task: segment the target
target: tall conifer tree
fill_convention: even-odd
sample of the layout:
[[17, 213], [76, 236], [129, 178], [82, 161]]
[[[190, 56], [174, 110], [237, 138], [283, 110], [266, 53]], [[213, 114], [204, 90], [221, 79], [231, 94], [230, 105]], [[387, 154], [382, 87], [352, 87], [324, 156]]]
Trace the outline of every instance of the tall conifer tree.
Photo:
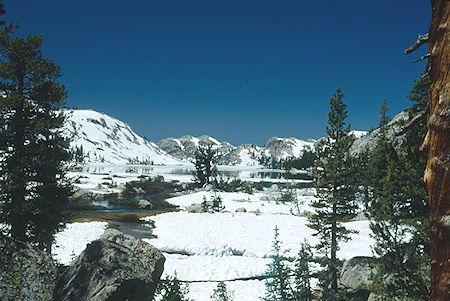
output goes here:
[[0, 184], [0, 222], [10, 225], [9, 234], [18, 240], [32, 242], [49, 252], [53, 241], [53, 236], [62, 225], [62, 211], [68, 201], [70, 187], [65, 178], [64, 162], [70, 159], [67, 140], [63, 138], [61, 130], [65, 116], [60, 110], [67, 95], [65, 87], [57, 81], [61, 75], [60, 68], [49, 59], [43, 57], [41, 50], [42, 36], [29, 35], [25, 38], [15, 36], [18, 26], [9, 24], [4, 26], [0, 32], [0, 89], [2, 93], [0, 100], [0, 150], [2, 157], [0, 168], [2, 180]]
[[316, 211], [309, 219], [309, 227], [316, 231], [314, 235], [320, 239], [316, 249], [325, 256], [324, 264], [331, 275], [331, 283], [325, 283], [326, 288], [330, 284], [334, 294], [338, 292], [337, 280], [338, 268], [338, 260], [336, 254], [339, 248], [339, 243], [347, 241], [352, 231], [346, 228], [342, 222], [354, 217], [356, 208], [355, 195], [356, 190], [352, 180], [354, 171], [349, 150], [354, 140], [354, 136], [350, 134], [350, 126], [346, 122], [347, 115], [346, 106], [342, 100], [344, 95], [339, 87], [330, 100], [330, 108], [326, 130], [328, 136], [319, 142], [317, 148], [318, 158], [315, 165], [315, 184], [317, 200], [312, 203]]

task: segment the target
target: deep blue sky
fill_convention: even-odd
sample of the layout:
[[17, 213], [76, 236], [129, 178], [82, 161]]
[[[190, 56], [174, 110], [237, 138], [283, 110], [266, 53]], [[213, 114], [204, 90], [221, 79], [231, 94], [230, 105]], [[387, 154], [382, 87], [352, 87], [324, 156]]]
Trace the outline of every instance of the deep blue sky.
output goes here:
[[391, 117], [409, 104], [405, 97], [423, 67], [423, 63], [414, 64], [410, 62], [425, 53], [426, 48], [406, 57], [402, 51], [416, 39], [416, 34], [428, 32], [431, 15], [429, 0], [387, 0], [367, 1], [363, 0], [269, 1], [224, 0], [220, 1], [84, 0], [71, 1], [51, 0], [3, 0], [7, 10], [6, 20], [21, 23], [21, 33], [44, 34], [44, 54], [60, 65], [64, 73], [63, 80], [69, 91], [68, 106], [94, 109], [111, 115], [130, 124], [137, 133], [154, 141], [170, 136], [177, 137], [187, 134], [197, 135], [206, 134], [235, 144], [254, 143], [261, 145], [271, 136], [307, 138], [324, 136], [330, 97], [338, 86], [342, 87], [348, 107], [349, 119], [353, 129], [367, 130], [376, 124], [379, 105], [386, 97]]

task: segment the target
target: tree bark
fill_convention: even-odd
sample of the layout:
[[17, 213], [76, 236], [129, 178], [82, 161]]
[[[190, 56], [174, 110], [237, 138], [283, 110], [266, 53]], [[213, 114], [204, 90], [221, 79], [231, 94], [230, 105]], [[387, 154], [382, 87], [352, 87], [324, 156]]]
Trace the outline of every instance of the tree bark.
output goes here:
[[331, 242], [331, 267], [332, 281], [331, 286], [332, 284], [332, 288], [336, 293], [338, 292], [337, 275], [337, 255], [336, 257], [337, 249], [337, 207], [336, 203], [333, 203], [333, 209], [332, 207], [333, 213], [332, 219]]
[[429, 48], [431, 69], [430, 71], [431, 81], [429, 111], [430, 109], [429, 129], [423, 146], [428, 147], [428, 159], [424, 177], [428, 187], [430, 207], [430, 223], [431, 227], [430, 240], [431, 262], [431, 300], [450, 300], [450, 179], [449, 175], [450, 161], [450, 73], [450, 0], [432, 0], [432, 21], [429, 33]]

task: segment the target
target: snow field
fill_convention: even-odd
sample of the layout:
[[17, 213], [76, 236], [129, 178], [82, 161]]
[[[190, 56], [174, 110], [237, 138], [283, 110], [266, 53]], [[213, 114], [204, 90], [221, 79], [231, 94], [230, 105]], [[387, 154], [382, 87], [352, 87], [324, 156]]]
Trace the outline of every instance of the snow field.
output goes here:
[[271, 262], [269, 258], [248, 257], [238, 256], [208, 256], [196, 255], [190, 256], [164, 253], [166, 260], [164, 268], [164, 275], [174, 275], [176, 271], [178, 279], [193, 281], [223, 281], [258, 277], [265, 274], [266, 265]]
[[[219, 192], [215, 194], [223, 200], [221, 201], [225, 207], [223, 210], [233, 212], [238, 208], [245, 208], [247, 212], [259, 210], [261, 213], [274, 214], [288, 214], [297, 213], [298, 209], [302, 212], [311, 210], [310, 204], [314, 197], [310, 196], [297, 196], [300, 199], [298, 207], [293, 204], [277, 204], [274, 200], [270, 201], [264, 200], [264, 197], [270, 197], [275, 198], [279, 197], [280, 193], [276, 192], [271, 195], [267, 192], [250, 194], [240, 192]], [[202, 203], [205, 197], [207, 201], [210, 201], [214, 195], [214, 192], [206, 192], [204, 191], [172, 198], [166, 200], [170, 203], [184, 209], [194, 204], [198, 204]]]
[[[153, 232], [158, 238], [144, 240], [165, 252], [192, 255], [214, 256], [218, 257], [237, 255], [247, 257], [265, 258], [270, 257], [275, 225], [279, 230], [279, 239], [282, 243], [282, 249], [288, 250], [287, 254], [293, 257], [297, 255], [301, 244], [305, 239], [312, 245], [317, 244], [317, 238], [312, 236], [313, 232], [307, 225], [307, 218], [290, 215], [264, 214], [259, 216], [249, 213], [223, 214], [175, 212], [144, 218], [154, 221], [156, 227]], [[338, 252], [339, 258], [349, 259], [354, 256], [371, 256], [370, 245], [374, 242], [369, 236], [370, 230], [368, 220], [345, 223], [348, 228], [354, 230], [360, 230], [359, 234], [353, 234], [351, 240], [344, 244]]]
[[[260, 298], [264, 297], [265, 293], [265, 285], [263, 280], [249, 280], [247, 281], [229, 281], [225, 282], [228, 291], [233, 293], [233, 301], [252, 301], [261, 300]], [[189, 293], [188, 295], [191, 301], [201, 301], [212, 300], [210, 298], [217, 286], [217, 282], [201, 282], [197, 283], [189, 283]]]
[[99, 238], [104, 232], [108, 225], [106, 222], [87, 222], [83, 223], [75, 223], [67, 224], [65, 229], [57, 234], [56, 233], [55, 242], [52, 249], [52, 253], [55, 260], [64, 265], [69, 265], [86, 247], [88, 243]]
[[[269, 189], [259, 193], [251, 194], [240, 192], [231, 193], [223, 192], [217, 193], [222, 199], [226, 212], [220, 213], [204, 213], [172, 212], [144, 218], [155, 222], [153, 233], [157, 238], [144, 240], [163, 251], [166, 261], [162, 278], [176, 273], [180, 280], [189, 282], [189, 300], [209, 300], [219, 281], [225, 281], [228, 290], [234, 291], [234, 301], [242, 301], [259, 300], [266, 292], [264, 281], [255, 279], [264, 276], [270, 259], [275, 225], [279, 230], [279, 238], [282, 250], [286, 250], [289, 257], [295, 258], [302, 242], [306, 239], [311, 245], [317, 244], [317, 238], [312, 235], [313, 231], [307, 227], [307, 218], [290, 214], [298, 212], [295, 204], [277, 204], [273, 201], [280, 193], [275, 189]], [[98, 222], [68, 224], [65, 230], [57, 235], [54, 249], [55, 259], [64, 264], [68, 264], [86, 247], [87, 243], [100, 237], [108, 223]], [[349, 242], [342, 244], [338, 254], [339, 259], [348, 259], [355, 256], [370, 256], [373, 241], [370, 237], [369, 221], [356, 221], [345, 224], [349, 229], [358, 230], [359, 234], [353, 234]], [[205, 191], [171, 198], [169, 202], [183, 209], [194, 203], [201, 203], [204, 196], [209, 201], [214, 193]], [[313, 211], [309, 204], [314, 199], [311, 189], [297, 190], [297, 196], [301, 201], [299, 206], [300, 212]], [[248, 213], [235, 213], [236, 208], [245, 208]], [[260, 215], [248, 212], [259, 209]]]

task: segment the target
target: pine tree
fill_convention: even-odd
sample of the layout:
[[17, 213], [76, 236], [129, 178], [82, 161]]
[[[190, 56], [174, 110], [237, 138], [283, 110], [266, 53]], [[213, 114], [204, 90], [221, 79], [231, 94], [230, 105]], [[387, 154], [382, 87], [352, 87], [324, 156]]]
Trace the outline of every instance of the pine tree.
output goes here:
[[[317, 158], [314, 170], [316, 194], [317, 199], [312, 204], [316, 211], [309, 219], [309, 227], [315, 230], [314, 236], [318, 236], [320, 242], [314, 247], [327, 258], [322, 261], [331, 275], [330, 284], [333, 291], [338, 292], [337, 282], [338, 262], [336, 254], [339, 248], [339, 243], [348, 241], [349, 235], [355, 232], [346, 228], [342, 222], [347, 221], [354, 216], [357, 205], [355, 199], [356, 187], [352, 180], [354, 172], [353, 162], [349, 150], [355, 138], [350, 133], [350, 125], [346, 124], [347, 113], [346, 106], [342, 100], [344, 95], [339, 87], [330, 100], [330, 108], [326, 130], [328, 136], [319, 142], [317, 148]], [[328, 288], [328, 280], [324, 279], [324, 285]]]
[[374, 199], [380, 197], [382, 189], [382, 179], [386, 177], [387, 169], [387, 159], [393, 149], [392, 143], [389, 140], [387, 136], [387, 125], [389, 121], [389, 117], [387, 116], [388, 108], [386, 104], [386, 100], [383, 100], [382, 104], [380, 105], [379, 116], [377, 142], [374, 150], [370, 155], [370, 160], [368, 168], [368, 175], [370, 179], [370, 198]]
[[214, 288], [213, 294], [211, 297], [212, 300], [217, 301], [233, 301], [233, 292], [229, 292], [227, 289], [226, 284], [222, 281], [220, 281], [217, 286], [215, 290]]
[[419, 119], [421, 113], [426, 111], [426, 100], [429, 83], [427, 76], [422, 76], [416, 83], [410, 94], [409, 99], [413, 101], [413, 106], [407, 110], [409, 115], [409, 120], [419, 120], [404, 130], [404, 140], [396, 149], [386, 136], [379, 136], [371, 161], [373, 171], [383, 167], [383, 172], [372, 172], [372, 185], [374, 193], [370, 196], [367, 209], [371, 218], [371, 228], [375, 241], [374, 252], [380, 258], [376, 266], [377, 271], [372, 288], [378, 294], [388, 299], [417, 300], [429, 300], [429, 257], [428, 234], [429, 229], [427, 201], [428, 197], [425, 184], [421, 180], [426, 162], [425, 154], [420, 152], [419, 148], [426, 132], [426, 117]]
[[0, 163], [1, 180], [0, 185], [0, 221], [11, 226], [9, 233], [16, 239], [27, 242], [32, 242], [41, 248], [50, 252], [53, 235], [61, 228], [63, 219], [62, 210], [66, 207], [70, 186], [65, 179], [64, 162], [69, 160], [68, 141], [63, 138], [61, 130], [65, 117], [60, 110], [67, 95], [65, 87], [57, 81], [61, 74], [59, 67], [49, 59], [43, 57], [41, 50], [42, 36], [30, 35], [26, 38], [16, 37], [15, 32], [19, 26], [9, 24], [4, 26], [0, 33], [0, 88], [3, 96], [0, 100], [0, 148], [3, 158]]
[[160, 280], [155, 295], [160, 297], [160, 300], [165, 301], [189, 301], [187, 295], [189, 292], [189, 288], [188, 284], [184, 284], [180, 282], [180, 281], [177, 277], [176, 272], [174, 276], [169, 276], [164, 280]]
[[211, 144], [205, 144], [207, 145], [200, 144], [197, 148], [195, 153], [194, 164], [195, 167], [194, 180], [200, 187], [202, 187], [207, 184], [216, 184], [217, 171], [217, 167], [215, 166], [216, 152]]
[[272, 262], [268, 264], [266, 286], [267, 290], [266, 295], [263, 299], [265, 301], [281, 301], [294, 300], [293, 293], [289, 278], [290, 272], [291, 272], [288, 266], [284, 263], [285, 259], [284, 252], [281, 251], [281, 243], [278, 238], [279, 234], [277, 226], [274, 230], [275, 231], [273, 244], [272, 247], [273, 255], [271, 256]]
[[76, 146], [74, 155], [74, 159], [76, 163], [83, 163], [84, 161], [85, 156], [83, 148], [83, 145], [79, 145], [81, 146]]
[[310, 283], [312, 271], [311, 270], [311, 264], [313, 261], [313, 255], [311, 251], [311, 247], [306, 240], [302, 244], [295, 262], [295, 268], [294, 272], [295, 276], [295, 291], [294, 295], [296, 300], [301, 301], [312, 301], [313, 296]]

